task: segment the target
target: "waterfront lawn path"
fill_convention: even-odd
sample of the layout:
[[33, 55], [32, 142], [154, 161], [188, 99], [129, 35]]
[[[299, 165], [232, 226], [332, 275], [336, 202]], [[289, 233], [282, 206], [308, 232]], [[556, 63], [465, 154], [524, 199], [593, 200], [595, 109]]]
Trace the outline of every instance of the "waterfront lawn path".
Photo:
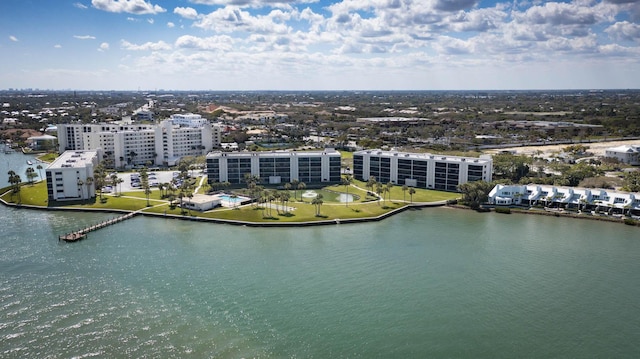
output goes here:
[[[285, 204], [290, 210], [285, 211], [276, 209], [282, 203], [273, 201], [270, 210], [267, 205], [249, 204], [234, 208], [217, 208], [208, 212], [183, 211], [177, 206], [172, 208], [167, 200], [161, 198], [160, 190], [155, 189], [150, 195], [148, 207], [146, 196], [142, 191], [125, 192], [117, 195], [111, 194], [102, 194], [106, 201], [100, 201], [99, 196], [89, 201], [70, 203], [58, 202], [54, 204], [48, 203], [46, 193], [46, 183], [42, 181], [32, 185], [24, 184], [20, 190], [21, 205], [82, 209], [97, 209], [135, 211], [181, 216], [252, 222], [305, 222], [372, 217], [377, 217], [386, 213], [402, 208], [411, 202], [409, 194], [403, 191], [401, 186], [393, 186], [384, 200], [368, 195], [363, 182], [355, 181], [349, 188], [349, 194], [355, 195], [359, 198], [347, 204], [328, 200], [318, 207], [311, 203], [310, 199], [303, 199], [299, 190], [296, 199], [292, 199]], [[458, 199], [460, 194], [420, 189], [416, 189], [413, 199], [413, 203], [430, 203]], [[333, 185], [320, 189], [337, 193], [346, 193], [345, 185]], [[18, 203], [18, 196], [7, 192], [2, 197], [7, 203]], [[316, 215], [319, 210], [320, 216]]]

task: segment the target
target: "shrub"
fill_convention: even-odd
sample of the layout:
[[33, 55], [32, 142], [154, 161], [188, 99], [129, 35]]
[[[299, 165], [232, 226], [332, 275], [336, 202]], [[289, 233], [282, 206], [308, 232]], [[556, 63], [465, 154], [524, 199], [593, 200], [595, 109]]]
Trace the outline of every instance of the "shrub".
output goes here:
[[624, 224], [634, 226], [638, 225], [638, 222], [635, 220], [631, 218], [625, 218], [624, 220]]

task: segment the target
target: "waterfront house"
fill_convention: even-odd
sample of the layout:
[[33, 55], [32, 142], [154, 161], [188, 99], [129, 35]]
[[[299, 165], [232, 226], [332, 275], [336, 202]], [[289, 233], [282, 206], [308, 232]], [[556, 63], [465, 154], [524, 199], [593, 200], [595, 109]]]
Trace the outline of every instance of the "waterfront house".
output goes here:
[[489, 204], [500, 206], [539, 206], [580, 211], [602, 211], [610, 213], [640, 215], [640, 193], [633, 193], [604, 189], [596, 189], [540, 185], [536, 184], [522, 185], [503, 185], [499, 184], [494, 187], [489, 194], [488, 199]]

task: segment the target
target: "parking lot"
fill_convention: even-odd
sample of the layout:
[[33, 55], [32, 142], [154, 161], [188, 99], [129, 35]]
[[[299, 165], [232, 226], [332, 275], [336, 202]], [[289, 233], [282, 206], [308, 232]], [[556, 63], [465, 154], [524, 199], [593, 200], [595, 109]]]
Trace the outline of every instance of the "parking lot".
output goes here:
[[[136, 175], [140, 176], [139, 173], [117, 173], [118, 178], [122, 179], [124, 181], [118, 185], [118, 192], [143, 191], [139, 184], [139, 180], [136, 182]], [[174, 172], [177, 175], [178, 172], [172, 171], [149, 171], [149, 183], [152, 188], [157, 188], [158, 184], [163, 183], [169, 183], [174, 177]], [[110, 184], [110, 177], [109, 175], [106, 182]]]

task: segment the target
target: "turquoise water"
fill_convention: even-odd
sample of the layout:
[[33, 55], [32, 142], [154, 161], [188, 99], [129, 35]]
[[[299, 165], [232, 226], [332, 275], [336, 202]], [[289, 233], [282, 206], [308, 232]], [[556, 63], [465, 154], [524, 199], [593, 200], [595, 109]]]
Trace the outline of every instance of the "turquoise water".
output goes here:
[[74, 244], [57, 242], [56, 236], [112, 215], [17, 210], [0, 206], [0, 342], [0, 358], [114, 357], [212, 358], [419, 358], [432, 357], [479, 358], [568, 357], [591, 358], [637, 358], [640, 352], [640, 230], [623, 225], [535, 216], [487, 214], [441, 208], [410, 211], [376, 223], [292, 229], [265, 229], [140, 217], [91, 233], [87, 239]]
[[230, 196], [232, 195], [227, 195], [226, 194], [222, 195], [218, 195], [218, 197], [222, 200], [233, 203], [237, 202], [241, 202], [249, 199], [246, 197], [239, 196], [235, 197]]
[[[34, 155], [24, 155], [20, 152], [16, 152], [11, 154], [5, 154], [0, 151], [0, 188], [4, 187], [9, 185], [8, 178], [8, 172], [11, 170], [20, 176], [23, 183], [28, 181], [26, 174], [27, 167], [32, 167], [38, 175], [41, 173], [44, 179], [45, 173], [44, 167], [45, 169], [48, 164], [36, 162]], [[39, 171], [36, 166], [42, 164], [43, 169]], [[32, 161], [33, 165], [27, 165], [27, 160]], [[0, 150], [4, 149], [3, 145], [0, 143]], [[39, 176], [33, 179], [38, 180]]]
[[[138, 217], [92, 233], [87, 240], [71, 244], [57, 242], [57, 235], [109, 218], [112, 214], [35, 211], [0, 207], [0, 358], [116, 357], [212, 358], [414, 358], [437, 357], [473, 358], [556, 357], [604, 358], [637, 358], [640, 354], [640, 229], [622, 225], [539, 216], [485, 214], [441, 208], [407, 212], [377, 223], [292, 229], [263, 229]], [[0, 186], [6, 185], [8, 169], [21, 174], [26, 170], [28, 155], [0, 155]]]

